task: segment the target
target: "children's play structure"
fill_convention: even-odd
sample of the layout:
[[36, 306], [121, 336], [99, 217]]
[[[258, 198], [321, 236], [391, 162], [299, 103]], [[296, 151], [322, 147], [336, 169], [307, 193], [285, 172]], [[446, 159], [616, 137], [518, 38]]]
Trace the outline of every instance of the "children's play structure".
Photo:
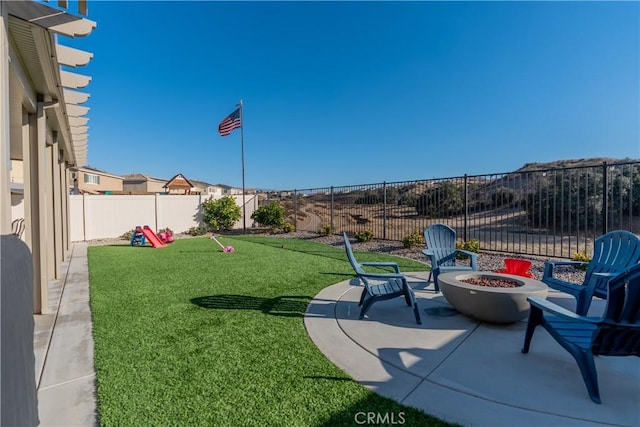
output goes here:
[[160, 239], [161, 240], [165, 243], [171, 243], [175, 240], [174, 239], [172, 236], [172, 232], [168, 230], [164, 232], [161, 232], [157, 234]]
[[152, 247], [157, 248], [164, 247], [168, 245], [166, 244], [174, 241], [174, 240], [170, 232], [159, 233], [163, 236], [159, 237], [153, 230], [151, 230], [149, 226], [145, 225], [144, 227], [136, 226], [130, 242], [131, 246], [144, 246], [146, 242], [150, 243]]
[[232, 252], [236, 251], [235, 250], [233, 246], [225, 246], [220, 243], [217, 239], [213, 233], [211, 236], [211, 239], [215, 241], [222, 249], [224, 253]]

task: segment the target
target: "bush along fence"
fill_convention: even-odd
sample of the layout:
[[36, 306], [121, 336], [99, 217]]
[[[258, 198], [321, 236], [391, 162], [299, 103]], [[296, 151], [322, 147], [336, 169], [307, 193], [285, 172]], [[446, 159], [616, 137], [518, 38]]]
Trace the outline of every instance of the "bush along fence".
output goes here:
[[338, 234], [345, 231], [351, 234], [368, 230], [377, 238], [400, 241], [436, 222], [446, 223], [456, 230], [458, 241], [479, 240], [481, 251], [489, 251], [563, 258], [572, 258], [578, 252], [592, 253], [594, 238], [611, 230], [623, 229], [640, 234], [640, 160], [588, 166], [548, 169], [537, 169], [534, 163], [517, 172], [462, 176], [438, 179], [294, 190], [270, 194], [269, 199], [279, 201], [285, 209], [287, 219], [300, 231]]
[[[177, 233], [186, 232], [193, 229], [201, 230], [203, 234], [210, 229], [211, 218], [206, 218], [203, 203], [211, 204], [204, 195], [73, 195], [69, 196], [69, 227], [71, 241], [82, 241], [105, 238], [113, 238], [121, 236], [137, 226], [148, 225], [155, 231], [166, 227]], [[245, 205], [247, 217], [246, 223], [248, 227], [253, 227], [253, 221], [250, 217], [258, 205], [258, 197], [254, 195], [247, 195], [245, 199]], [[242, 213], [242, 195], [233, 195], [238, 210]], [[242, 230], [245, 223], [241, 216], [231, 228]], [[219, 209], [224, 210], [229, 208], [222, 205]]]

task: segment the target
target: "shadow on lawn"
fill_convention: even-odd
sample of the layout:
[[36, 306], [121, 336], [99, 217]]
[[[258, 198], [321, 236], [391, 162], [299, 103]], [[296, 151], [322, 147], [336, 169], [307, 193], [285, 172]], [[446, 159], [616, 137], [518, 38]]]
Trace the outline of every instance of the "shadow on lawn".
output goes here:
[[216, 295], [198, 297], [191, 299], [192, 303], [200, 307], [208, 309], [250, 310], [259, 310], [266, 314], [287, 317], [303, 317], [312, 298], [308, 296], [281, 296], [270, 298], [257, 297], [241, 295], [222, 294]]

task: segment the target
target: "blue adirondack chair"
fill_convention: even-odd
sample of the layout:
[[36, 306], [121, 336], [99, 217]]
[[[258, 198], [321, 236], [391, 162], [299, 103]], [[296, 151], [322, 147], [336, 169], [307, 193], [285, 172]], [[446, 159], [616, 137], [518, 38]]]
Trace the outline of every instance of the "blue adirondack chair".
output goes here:
[[[608, 281], [607, 287], [608, 293], [605, 312], [602, 318], [598, 318], [581, 316], [541, 298], [528, 297], [531, 307], [522, 353], [528, 353], [532, 337], [536, 326], [541, 325], [550, 333], [552, 337], [574, 357], [577, 362], [590, 397], [595, 403], [601, 403], [594, 359], [594, 355], [607, 356], [633, 356], [640, 357], [640, 264], [636, 264]], [[548, 317], [544, 312], [553, 314]]]
[[[417, 303], [413, 290], [409, 285], [405, 275], [401, 274], [398, 264], [390, 262], [367, 262], [359, 263], [354, 256], [347, 233], [343, 233], [345, 248], [349, 262], [364, 286], [358, 305], [362, 308], [358, 318], [363, 319], [366, 313], [375, 302], [403, 296], [408, 306], [413, 306], [414, 314], [417, 323], [421, 324]], [[393, 269], [394, 273], [371, 273], [364, 271], [364, 266], [377, 267], [384, 267]], [[368, 281], [371, 279], [384, 281], [384, 283], [378, 284], [373, 284]]]
[[[433, 274], [435, 291], [439, 292], [438, 276], [442, 273], [452, 271], [477, 271], [477, 254], [466, 250], [456, 249], [456, 232], [450, 227], [444, 224], [433, 224], [425, 229], [423, 234], [427, 248], [421, 252], [430, 259], [431, 265], [431, 272], [429, 278], [430, 281]], [[456, 265], [456, 254], [463, 254], [470, 258], [470, 266], [466, 266]]]
[[[546, 261], [542, 281], [550, 287], [573, 295], [576, 299], [576, 313], [580, 315], [586, 315], [593, 296], [605, 299], [607, 295], [607, 282], [611, 277], [640, 262], [640, 237], [630, 232], [622, 230], [616, 230], [605, 234], [597, 238], [594, 243], [594, 254], [592, 259], [589, 263], [576, 261]], [[588, 265], [583, 283], [579, 284], [563, 281], [553, 276], [555, 266], [584, 266]]]

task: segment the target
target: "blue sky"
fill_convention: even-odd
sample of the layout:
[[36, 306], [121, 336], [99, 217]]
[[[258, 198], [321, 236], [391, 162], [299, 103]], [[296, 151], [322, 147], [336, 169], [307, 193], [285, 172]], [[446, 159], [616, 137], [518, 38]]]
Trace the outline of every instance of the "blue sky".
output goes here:
[[116, 174], [141, 173], [167, 179], [180, 172], [190, 179], [241, 186], [241, 130], [220, 138], [216, 126], [243, 99], [246, 188], [293, 189], [424, 179], [514, 171], [525, 163], [594, 157], [640, 158], [640, 2], [153, 2], [91, 1], [88, 17], [98, 23], [90, 37], [59, 42], [95, 53], [91, 64], [74, 71], [91, 75], [89, 113], [89, 165]]

